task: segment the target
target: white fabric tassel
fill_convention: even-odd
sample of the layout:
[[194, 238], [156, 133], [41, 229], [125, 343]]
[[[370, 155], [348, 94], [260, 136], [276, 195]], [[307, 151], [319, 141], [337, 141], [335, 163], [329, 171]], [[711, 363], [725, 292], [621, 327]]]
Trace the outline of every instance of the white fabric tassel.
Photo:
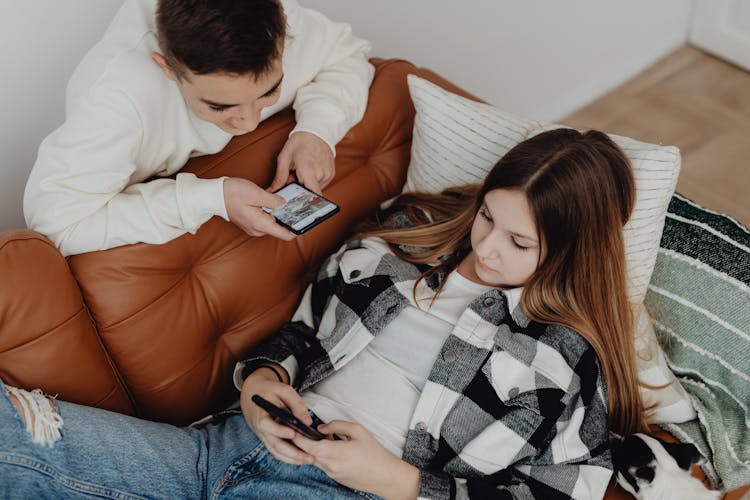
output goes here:
[[[56, 412], [53, 404], [48, 399], [41, 390], [37, 389], [30, 392], [13, 387], [6, 386], [7, 391], [14, 395], [19, 402], [22, 408], [27, 431], [31, 434], [32, 441], [37, 444], [52, 447], [54, 443], [61, 438], [61, 434], [60, 430], [64, 423], [62, 417]], [[34, 415], [34, 425], [30, 424]]]

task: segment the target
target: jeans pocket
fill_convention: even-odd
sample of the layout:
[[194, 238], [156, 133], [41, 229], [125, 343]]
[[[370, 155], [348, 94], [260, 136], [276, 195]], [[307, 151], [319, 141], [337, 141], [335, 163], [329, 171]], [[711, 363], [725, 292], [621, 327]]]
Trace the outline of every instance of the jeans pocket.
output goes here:
[[353, 489], [352, 492], [364, 498], [370, 500], [382, 500], [382, 497], [380, 497], [372, 493], [367, 492]]
[[235, 409], [227, 409], [214, 414], [209, 415], [191, 423], [188, 427], [193, 428], [199, 429], [204, 427], [210, 424], [218, 424], [230, 417], [242, 413], [240, 409]]
[[215, 498], [221, 494], [223, 490], [237, 486], [245, 482], [261, 477], [270, 470], [271, 470], [276, 460], [266, 448], [263, 444], [259, 444], [252, 451], [236, 460], [228, 467], [217, 483], [213, 491], [212, 498]]

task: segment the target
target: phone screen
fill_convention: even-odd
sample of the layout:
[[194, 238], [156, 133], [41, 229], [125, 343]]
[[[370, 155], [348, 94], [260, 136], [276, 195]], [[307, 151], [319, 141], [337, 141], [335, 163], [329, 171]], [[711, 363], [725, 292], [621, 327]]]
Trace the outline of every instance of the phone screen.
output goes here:
[[274, 210], [263, 208], [267, 212], [274, 216], [278, 222], [298, 235], [303, 233], [339, 211], [339, 207], [334, 203], [298, 184], [294, 181], [275, 192], [286, 200], [286, 205], [280, 209]]

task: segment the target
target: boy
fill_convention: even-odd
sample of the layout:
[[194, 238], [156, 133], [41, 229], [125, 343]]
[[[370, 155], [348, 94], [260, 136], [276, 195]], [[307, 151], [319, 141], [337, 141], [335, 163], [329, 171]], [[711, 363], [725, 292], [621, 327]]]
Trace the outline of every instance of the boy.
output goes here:
[[215, 214], [228, 219], [253, 237], [268, 234], [288, 241], [295, 237], [260, 208], [282, 206], [283, 199], [243, 178], [199, 179], [190, 173], [144, 182], [153, 176], [168, 177], [180, 170], [188, 158], [221, 151], [233, 136], [253, 131], [260, 121], [293, 103], [297, 124], [278, 157], [276, 175], [269, 191], [284, 186], [293, 170], [302, 184], [319, 193], [334, 177], [334, 145], [362, 118], [374, 70], [367, 60], [370, 44], [351, 35], [349, 25], [334, 23], [315, 11], [302, 8], [293, 0], [126, 0], [100, 42], [90, 50], [73, 74], [66, 90], [66, 122], [43, 141], [26, 187], [23, 206], [28, 227], [48, 236], [65, 256], [139, 242], [163, 243], [197, 229]]

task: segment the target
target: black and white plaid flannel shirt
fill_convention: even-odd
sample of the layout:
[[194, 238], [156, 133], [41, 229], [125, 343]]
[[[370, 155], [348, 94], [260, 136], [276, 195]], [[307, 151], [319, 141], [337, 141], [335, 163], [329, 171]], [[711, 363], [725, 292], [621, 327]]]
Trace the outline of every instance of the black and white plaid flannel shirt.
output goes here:
[[[495, 288], [475, 298], [460, 317], [436, 359], [411, 420], [401, 459], [421, 469], [419, 498], [601, 498], [610, 479], [612, 466], [608, 442], [606, 390], [594, 350], [581, 336], [562, 326], [540, 324], [529, 320], [519, 306], [509, 313], [504, 292]], [[412, 285], [423, 270], [396, 257], [381, 239], [371, 238], [349, 242], [328, 259], [305, 294], [293, 320], [253, 350], [248, 358], [238, 364], [235, 374], [248, 373], [257, 365], [271, 360], [292, 367], [293, 385], [301, 392], [329, 376], [353, 358], [407, 306], [413, 306]], [[434, 289], [444, 276], [429, 284]]]

